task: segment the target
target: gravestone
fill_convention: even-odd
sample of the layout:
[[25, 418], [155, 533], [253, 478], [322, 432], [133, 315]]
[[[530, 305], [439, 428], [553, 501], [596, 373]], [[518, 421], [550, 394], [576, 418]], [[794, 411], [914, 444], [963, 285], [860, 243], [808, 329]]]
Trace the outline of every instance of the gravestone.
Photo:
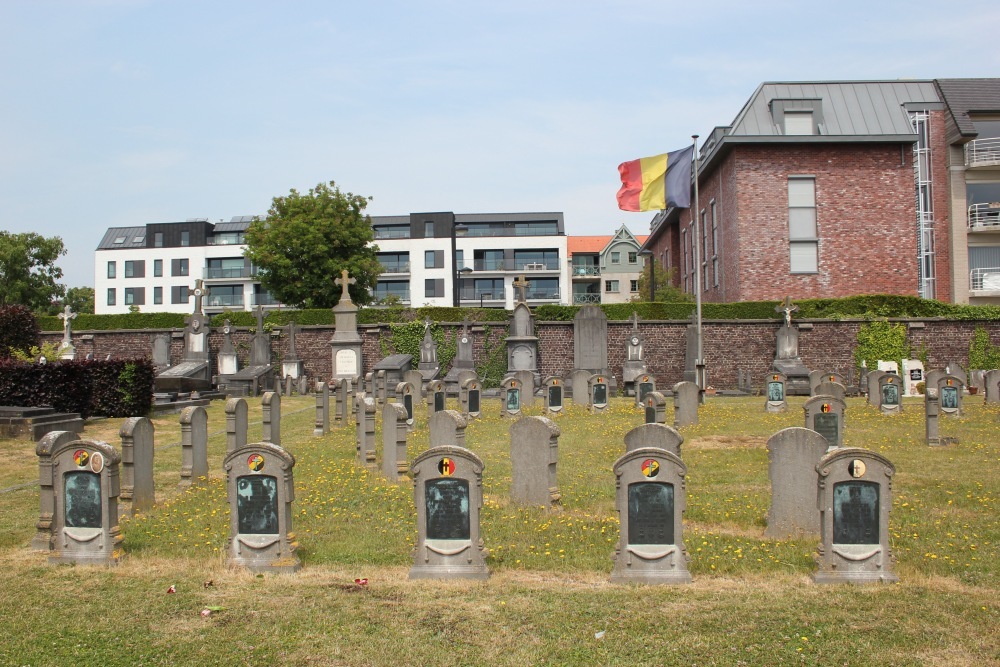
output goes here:
[[427, 383], [426, 396], [428, 412], [428, 418], [435, 413], [447, 409], [446, 393], [445, 386], [442, 380], [433, 380]]
[[421, 343], [420, 350], [420, 358], [418, 364], [418, 372], [420, 373], [421, 379], [417, 386], [422, 386], [424, 382], [437, 378], [440, 372], [440, 365], [437, 356], [437, 344], [431, 333], [431, 319], [426, 319], [424, 323], [424, 336]]
[[846, 411], [846, 403], [836, 396], [820, 394], [812, 397], [806, 401], [803, 408], [805, 417], [804, 428], [814, 431], [823, 437], [828, 442], [828, 448], [843, 447], [843, 440], [844, 422]]
[[406, 415], [405, 422], [408, 430], [413, 430], [415, 411], [415, 402], [417, 399], [415, 388], [408, 382], [401, 382], [396, 385], [394, 392], [396, 401], [403, 406]]
[[154, 462], [154, 428], [152, 423], [147, 417], [132, 417], [125, 420], [119, 431], [121, 442], [121, 457], [122, 461], [120, 495], [119, 493], [120, 509], [133, 515], [150, 509], [155, 505]]
[[940, 379], [949, 374], [943, 369], [931, 369], [925, 371], [924, 375], [925, 381], [925, 386], [928, 388], [936, 388]]
[[118, 503], [120, 488], [119, 467], [121, 460], [118, 451], [107, 443], [91, 440], [60, 439], [51, 451], [53, 508], [51, 528], [52, 537], [49, 563], [72, 563], [80, 565], [114, 565], [119, 560], [123, 538], [120, 533]]
[[902, 362], [903, 367], [902, 371], [904, 392], [904, 396], [916, 396], [920, 394], [917, 388], [917, 384], [925, 383], [924, 370], [924, 365], [919, 359], [904, 359]]
[[501, 416], [506, 417], [521, 417], [521, 404], [522, 386], [520, 381], [516, 378], [512, 377], [508, 377], [501, 383]]
[[518, 504], [538, 506], [549, 508], [558, 504], [561, 497], [557, 483], [558, 442], [560, 434], [558, 426], [548, 418], [533, 416], [520, 419], [510, 426], [511, 488], [511, 501]]
[[633, 377], [633, 386], [636, 403], [636, 407], [642, 407], [645, 403], [646, 396], [651, 392], [656, 391], [656, 386], [655, 377], [648, 373], [643, 373]]
[[843, 384], [825, 379], [819, 383], [813, 395], [826, 395], [838, 397], [842, 401], [846, 399], [846, 388]]
[[231, 376], [235, 375], [239, 370], [238, 357], [234, 346], [232, 340], [233, 327], [227, 318], [222, 329], [223, 337], [223, 342], [217, 357], [218, 383], [220, 387], [228, 386]]
[[276, 380], [271, 357], [271, 340], [270, 333], [265, 331], [263, 325], [264, 315], [262, 307], [258, 305], [254, 312], [256, 323], [256, 328], [250, 339], [250, 352], [248, 365], [244, 368], [238, 370], [226, 380], [225, 386], [228, 393], [246, 396], [257, 396], [261, 394], [268, 388], [273, 386]]
[[683, 515], [686, 505], [685, 475], [686, 467], [679, 457], [663, 449], [648, 447], [628, 452], [615, 462], [613, 469], [616, 479], [616, 506], [620, 523], [620, 538], [614, 557], [615, 564], [611, 576], [612, 583], [683, 584], [692, 580], [687, 567], [688, 554], [683, 539]]
[[[588, 377], [595, 374], [604, 376], [611, 391], [616, 390], [616, 384], [613, 377], [608, 368], [608, 343], [607, 318], [604, 312], [600, 307], [593, 305], [584, 305], [577, 313], [574, 319], [574, 371], [579, 370], [589, 371]], [[578, 389], [575, 381], [572, 389]], [[577, 393], [573, 393], [575, 403]]]
[[281, 373], [282, 377], [297, 380], [303, 373], [303, 363], [298, 357], [295, 344], [298, 331], [299, 331], [293, 319], [286, 327], [282, 327], [286, 333], [288, 340], [288, 347], [282, 362], [282, 369]]
[[195, 484], [203, 484], [208, 476], [207, 443], [208, 436], [207, 421], [207, 413], [204, 407], [198, 406], [192, 406], [183, 409], [180, 416], [181, 432], [181, 444], [182, 460], [180, 488], [185, 488]]
[[409, 572], [409, 579], [487, 579], [490, 575], [485, 562], [486, 554], [480, 532], [480, 514], [482, 506], [482, 476], [484, 465], [474, 453], [464, 448], [451, 446], [434, 446], [417, 457], [413, 463], [414, 499], [417, 516], [417, 539], [414, 551], [414, 563]]
[[348, 290], [349, 285], [356, 283], [356, 279], [348, 277], [348, 271], [344, 269], [340, 278], [335, 279], [335, 284], [342, 286], [342, 294], [337, 304], [333, 309], [335, 320], [335, 332], [330, 341], [332, 352], [332, 376], [337, 378], [348, 379], [364, 375], [362, 346], [363, 342], [357, 330], [357, 307], [351, 300]]
[[386, 403], [388, 398], [387, 375], [385, 370], [377, 370], [375, 373], [375, 390], [374, 395], [377, 401], [378, 405], [382, 405]]
[[467, 317], [463, 320], [462, 329], [458, 335], [456, 355], [451, 368], [444, 379], [446, 390], [453, 393], [459, 393], [463, 378], [461, 374], [465, 371], [475, 373], [475, 366], [473, 354], [473, 340], [469, 330], [469, 322]]
[[881, 377], [888, 374], [883, 371], [875, 370], [867, 372], [867, 387], [868, 385], [867, 399], [868, 403], [874, 407], [880, 410], [882, 397], [879, 388], [879, 384]]
[[626, 453], [645, 448], [653, 448], [665, 450], [680, 458], [683, 439], [680, 433], [673, 428], [663, 423], [646, 423], [630, 430], [624, 437], [625, 449]]
[[570, 373], [568, 384], [570, 388], [570, 395], [573, 399], [574, 405], [586, 406], [590, 406], [589, 385], [589, 381], [593, 373], [587, 370], [575, 370]]
[[375, 435], [377, 404], [373, 398], [365, 394], [359, 394], [357, 398], [358, 406], [358, 423], [356, 429], [356, 451], [358, 464], [367, 467], [376, 467], [376, 439]]
[[940, 407], [937, 389], [929, 387], [925, 389], [925, 441], [928, 446], [938, 446], [942, 444], [939, 433], [939, 421]]
[[786, 376], [786, 395], [809, 395], [809, 369], [805, 367], [800, 358], [798, 349], [799, 331], [792, 323], [792, 314], [799, 310], [798, 306], [792, 304], [790, 298], [786, 296], [785, 302], [775, 307], [775, 311], [783, 314], [783, 322], [776, 334], [776, 354], [771, 369]]
[[674, 407], [674, 428], [681, 428], [698, 423], [698, 408], [700, 396], [700, 389], [696, 383], [685, 381], [674, 385], [673, 389]]
[[521, 302], [516, 304], [512, 312], [509, 327], [509, 334], [506, 340], [509, 372], [525, 371], [532, 374], [532, 380], [530, 385], [522, 379], [524, 386], [534, 388], [535, 382], [534, 378], [538, 373], [538, 354], [539, 340], [535, 334], [533, 318], [529, 308], [525, 303]]
[[412, 355], [406, 354], [397, 354], [385, 357], [375, 365], [375, 371], [383, 373], [381, 381], [383, 389], [380, 394], [382, 402], [385, 402], [398, 384], [404, 381], [406, 374], [412, 371]]
[[431, 415], [428, 421], [429, 439], [431, 443], [454, 447], [465, 448], [466, 444], [465, 431], [468, 422], [462, 414], [453, 410], [441, 410]]
[[902, 412], [901, 379], [897, 374], [885, 373], [878, 378], [878, 384], [880, 399], [880, 409], [883, 414], [898, 414]]
[[984, 390], [985, 392], [984, 403], [1000, 403], [1000, 370], [992, 369], [984, 373]]
[[820, 370], [813, 370], [808, 374], [810, 389], [810, 395], [816, 395], [816, 388], [819, 384], [826, 371]]
[[899, 364], [895, 361], [877, 360], [877, 370], [883, 371], [883, 372], [899, 376]]
[[606, 375], [600, 374], [593, 374], [588, 381], [588, 386], [589, 408], [591, 413], [598, 414], [604, 412], [607, 408], [609, 404], [609, 379]]
[[295, 572], [302, 566], [296, 552], [298, 547], [292, 532], [292, 503], [294, 499], [293, 471], [295, 460], [291, 453], [272, 443], [260, 442], [245, 445], [226, 455], [223, 465], [226, 472], [228, 501], [230, 509], [230, 530], [226, 548], [227, 560], [231, 563], [248, 568], [252, 572]]
[[645, 359], [644, 344], [644, 339], [638, 328], [638, 314], [633, 310], [632, 317], [632, 329], [626, 341], [625, 348], [625, 359], [623, 363], [623, 383], [626, 395], [636, 396], [636, 405], [642, 405], [642, 399], [638, 396], [637, 381], [640, 376], [649, 375]]
[[248, 406], [245, 399], [235, 397], [228, 399], [225, 406], [226, 422], [226, 452], [229, 453], [247, 444], [248, 420]]
[[322, 436], [328, 434], [330, 429], [330, 390], [326, 382], [317, 382], [316, 388], [315, 401], [316, 414], [315, 425], [313, 433], [314, 436]]
[[395, 483], [400, 481], [400, 477], [408, 473], [407, 446], [407, 412], [403, 405], [396, 403], [388, 403], [383, 407], [382, 416], [382, 432], [383, 440], [382, 455], [383, 459], [382, 468], [383, 475], [390, 481]]
[[767, 379], [767, 383], [764, 389], [767, 397], [765, 404], [765, 411], [771, 413], [781, 413], [787, 411], [786, 390], [786, 378], [784, 374], [772, 372]]
[[819, 511], [816, 505], [817, 482], [816, 465], [827, 451], [829, 444], [826, 438], [813, 430], [806, 428], [790, 427], [780, 431], [769, 438], [767, 444], [769, 466], [768, 473], [771, 486], [771, 501], [764, 536], [773, 539], [782, 539], [786, 537], [816, 534], [819, 530]]
[[166, 369], [156, 376], [154, 382], [155, 390], [160, 393], [173, 391], [178, 392], [207, 391], [212, 385], [208, 340], [209, 334], [209, 319], [202, 311], [202, 297], [206, 293], [199, 278], [193, 292], [195, 303], [193, 313], [185, 318], [186, 325], [183, 336], [184, 342], [184, 350], [181, 363]]
[[562, 378], [554, 376], [548, 376], [544, 382], [544, 401], [545, 411], [551, 414], [560, 413], [563, 409], [565, 397], [564, 390], [564, 386]]
[[481, 386], [478, 379], [470, 377], [464, 380], [461, 386], [459, 395], [462, 412], [467, 418], [477, 418], [481, 416]]
[[413, 388], [414, 396], [418, 399], [423, 398], [423, 391], [425, 384], [422, 374], [417, 370], [411, 370], [404, 373], [402, 381], [410, 384]]
[[895, 582], [899, 579], [892, 571], [892, 556], [889, 543], [889, 515], [892, 504], [891, 481], [896, 469], [887, 459], [873, 452], [857, 448], [841, 448], [826, 454], [817, 464], [821, 538], [818, 550], [818, 570], [812, 579], [817, 583], [852, 583]]
[[281, 447], [281, 430], [280, 426], [281, 416], [281, 402], [280, 395], [275, 392], [265, 392], [262, 397], [262, 440]]
[[646, 424], [666, 424], [666, 397], [660, 392], [653, 391], [646, 394], [644, 409], [644, 420]]
[[339, 378], [332, 378], [327, 384], [330, 390], [331, 404], [330, 409], [333, 416], [333, 425], [336, 429], [345, 424], [348, 418], [346, 412], [347, 391], [345, 385], [348, 382]]
[[167, 368], [171, 365], [170, 352], [170, 345], [171, 337], [169, 333], [160, 333], [151, 335], [152, 352], [151, 355], [155, 371], [158, 374]]
[[365, 374], [364, 379], [364, 385], [363, 392], [370, 396], [374, 396], [376, 391], [377, 386], [375, 380], [375, 375], [374, 370]]
[[76, 350], [72, 342], [71, 321], [77, 317], [77, 313], [73, 313], [70, 306], [66, 304], [62, 313], [57, 316], [63, 320], [63, 339], [59, 348], [60, 359], [65, 360], [74, 360], [76, 355]]
[[937, 382], [937, 387], [940, 404], [940, 411], [945, 414], [951, 416], [957, 416], [961, 415], [962, 409], [962, 402], [964, 386], [961, 378], [954, 375], [946, 375], [939, 378]]
[[535, 399], [536, 374], [530, 371], [521, 370], [513, 372], [513, 377], [517, 378], [521, 383], [521, 392], [520, 399], [522, 408], [533, 408]]
[[31, 548], [36, 551], [48, 552], [53, 548], [52, 531], [56, 503], [54, 487], [54, 471], [52, 456], [53, 451], [63, 445], [76, 441], [78, 437], [76, 432], [59, 430], [46, 433], [36, 443], [36, 454], [39, 466], [39, 518], [36, 524], [36, 533], [31, 542]]

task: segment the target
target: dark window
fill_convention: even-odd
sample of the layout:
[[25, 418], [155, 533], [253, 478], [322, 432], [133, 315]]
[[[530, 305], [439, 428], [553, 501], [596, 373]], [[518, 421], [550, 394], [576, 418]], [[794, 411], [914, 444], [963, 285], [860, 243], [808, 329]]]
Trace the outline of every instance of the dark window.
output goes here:
[[125, 288], [124, 295], [124, 301], [125, 305], [145, 305], [144, 296], [144, 288]]
[[159, 305], [163, 303], [163, 294], [162, 287], [153, 287], [153, 304]]
[[435, 238], [434, 229], [434, 223], [431, 221], [425, 221], [424, 226], [424, 238]]
[[439, 298], [444, 296], [444, 279], [425, 279], [425, 297], [431, 298], [435, 297]]
[[140, 278], [144, 277], [144, 268], [145, 260], [136, 260], [134, 261], [125, 261], [125, 278]]
[[171, 276], [189, 276], [189, 261], [186, 257], [181, 259], [171, 259]]
[[154, 261], [154, 277], [162, 277], [163, 273], [163, 260], [158, 259]]
[[108, 288], [107, 293], [107, 305], [112, 306], [116, 305], [116, 288]]
[[107, 276], [110, 280], [116, 278], [116, 262], [112, 261], [109, 261], [107, 267]]
[[181, 235], [180, 246], [190, 246], [190, 231], [184, 230], [181, 231]]
[[171, 303], [174, 304], [188, 303], [189, 299], [188, 286], [185, 285], [181, 286], [175, 286], [171, 287]]
[[425, 253], [425, 268], [443, 268], [444, 264], [444, 250], [427, 250]]
[[163, 247], [164, 241], [164, 234], [161, 232], [154, 232], [154, 247]]

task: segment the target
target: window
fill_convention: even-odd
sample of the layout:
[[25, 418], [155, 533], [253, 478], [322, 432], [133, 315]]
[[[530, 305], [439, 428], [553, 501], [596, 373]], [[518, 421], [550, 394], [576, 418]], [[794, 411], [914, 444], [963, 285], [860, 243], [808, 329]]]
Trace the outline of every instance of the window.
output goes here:
[[712, 243], [713, 287], [719, 288], [718, 234], [718, 219], [715, 199], [710, 202], [712, 232], [711, 233]]
[[686, 293], [690, 292], [689, 287], [688, 256], [687, 229], [681, 229], [681, 273], [683, 277], [683, 288]]
[[818, 248], [814, 177], [789, 177], [788, 182], [790, 262], [790, 273], [816, 273], [818, 269]]
[[425, 253], [425, 268], [443, 268], [444, 264], [443, 258], [444, 254], [444, 250], [427, 250]]
[[531, 278], [525, 295], [527, 299], [538, 300], [542, 299], [551, 300], [556, 300], [560, 298], [559, 282], [559, 278]]
[[116, 305], [116, 288], [108, 288], [107, 293], [107, 305], [112, 306]]
[[125, 261], [125, 278], [140, 278], [144, 277], [144, 260], [138, 260], [134, 261]]
[[206, 301], [207, 307], [242, 307], [244, 303], [243, 285], [212, 285], [208, 290]]
[[189, 276], [189, 260], [185, 257], [180, 259], [171, 259], [171, 276]]
[[154, 232], [154, 247], [163, 247], [164, 241], [164, 234], [161, 232]]
[[434, 229], [434, 223], [431, 221], [425, 221], [424, 226], [424, 238], [435, 238]]
[[615, 293], [619, 292], [619, 280], [605, 280], [605, 292], [611, 293]]
[[163, 303], [163, 287], [153, 287], [153, 302], [155, 305], [159, 305]]
[[477, 271], [491, 271], [504, 270], [506, 266], [503, 250], [474, 250], [474, 269]]
[[638, 280], [630, 280], [630, 292], [633, 293], [637, 293], [638, 291]]
[[377, 258], [381, 265], [383, 273], [404, 273], [409, 272], [409, 252], [400, 253], [386, 252], [381, 252], [377, 254]]
[[514, 270], [533, 270], [542, 269], [553, 270], [559, 268], [559, 258], [557, 249], [519, 249], [514, 251]]
[[702, 291], [705, 292], [708, 290], [708, 261], [709, 255], [708, 236], [709, 232], [707, 222], [707, 213], [703, 208], [701, 215], [702, 253], [701, 261], [702, 281]]
[[144, 288], [125, 288], [124, 293], [124, 301], [125, 305], [144, 305]]
[[611, 264], [620, 264], [620, 251], [613, 251], [610, 253], [611, 259]]
[[163, 260], [154, 260], [153, 269], [154, 277], [162, 277], [163, 273]]
[[408, 223], [403, 225], [389, 225], [373, 226], [374, 239], [410, 238], [410, 227]]
[[175, 286], [171, 287], [171, 303], [174, 304], [188, 303], [189, 299], [188, 286], [184, 285], [180, 286]]
[[812, 111], [784, 111], [784, 135], [814, 135], [813, 116]]
[[440, 298], [444, 296], [444, 279], [425, 279], [425, 297], [430, 298]]
[[637, 264], [637, 252], [628, 252], [628, 263], [631, 264]]
[[181, 232], [181, 237], [180, 246], [190, 246], [190, 231], [185, 230]]
[[110, 260], [107, 265], [107, 278], [112, 279], [116, 278], [116, 262]]

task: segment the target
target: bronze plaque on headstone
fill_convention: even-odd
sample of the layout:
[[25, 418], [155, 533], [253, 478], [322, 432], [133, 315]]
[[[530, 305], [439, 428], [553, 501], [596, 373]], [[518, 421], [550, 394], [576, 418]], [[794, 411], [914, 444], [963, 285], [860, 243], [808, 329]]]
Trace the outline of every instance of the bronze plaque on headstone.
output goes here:
[[838, 544], [879, 544], [879, 486], [876, 482], [858, 481], [847, 481], [835, 484], [833, 492], [833, 543]]
[[767, 395], [769, 401], [780, 402], [785, 400], [784, 393], [784, 383], [779, 381], [773, 381], [768, 383]]
[[[275, 534], [279, 533], [278, 518], [277, 479], [272, 476], [262, 475], [240, 476], [237, 481], [237, 499], [238, 533], [243, 534]], [[253, 466], [255, 461], [251, 460], [248, 465]], [[250, 458], [257, 457], [263, 458], [256, 454]]]
[[646, 396], [649, 392], [653, 390], [653, 383], [649, 382], [639, 382], [639, 401], [641, 402], [645, 400]]
[[900, 404], [899, 393], [899, 387], [895, 384], [886, 384], [882, 386], [882, 404], [888, 406], [896, 406]]
[[562, 405], [562, 386], [550, 386], [548, 393], [548, 403], [550, 408], [561, 407]]
[[602, 383], [594, 384], [593, 391], [593, 404], [599, 406], [606, 405], [608, 401], [607, 396], [607, 385]]
[[674, 489], [672, 484], [652, 482], [641, 482], [628, 485], [628, 509], [629, 515], [628, 544], [674, 544]]
[[654, 405], [650, 404], [645, 409], [645, 423], [649, 424], [656, 423], [656, 409]]
[[434, 393], [434, 412], [439, 412], [445, 409], [445, 395], [444, 391], [439, 391]]
[[468, 399], [469, 409], [468, 407], [470, 413], [479, 413], [481, 409], [480, 404], [480, 392], [477, 388], [477, 390], [470, 390], [468, 393]]
[[406, 411], [407, 416], [407, 420], [413, 420], [413, 398], [411, 394], [406, 394], [403, 398], [403, 404]]
[[69, 528], [102, 528], [102, 522], [101, 479], [98, 473], [86, 471], [73, 471], [66, 474], [64, 478], [65, 513], [65, 526]]
[[958, 388], [954, 386], [942, 386], [940, 389], [940, 407], [943, 409], [958, 409]]
[[838, 443], [839, 417], [838, 413], [827, 412], [815, 413], [813, 424], [814, 430], [825, 438], [831, 447], [835, 447]]
[[425, 487], [425, 499], [427, 522], [427, 539], [452, 539], [465, 540], [470, 539], [469, 494], [469, 481], [462, 479], [438, 478], [427, 481]]
[[506, 408], [508, 412], [515, 412], [520, 410], [520, 390], [516, 388], [510, 388], [507, 390], [506, 401]]

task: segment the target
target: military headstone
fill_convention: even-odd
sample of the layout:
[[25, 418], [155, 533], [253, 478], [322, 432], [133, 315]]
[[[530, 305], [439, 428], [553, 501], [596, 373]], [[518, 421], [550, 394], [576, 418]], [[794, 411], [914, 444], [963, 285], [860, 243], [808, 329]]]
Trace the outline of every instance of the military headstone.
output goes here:
[[548, 418], [533, 416], [520, 419], [510, 426], [511, 486], [511, 499], [514, 503], [537, 506], [551, 507], [557, 504], [561, 497], [557, 483], [558, 442], [560, 434], [558, 426]]
[[403, 405], [396, 403], [388, 403], [383, 407], [382, 416], [382, 427], [383, 445], [382, 452], [383, 462], [382, 467], [383, 475], [391, 482], [399, 482], [400, 476], [408, 474], [407, 445], [407, 412]]
[[786, 388], [786, 376], [782, 373], [772, 372], [767, 377], [767, 381], [765, 391], [767, 398], [765, 405], [766, 412], [773, 413], [779, 413], [787, 411]]
[[330, 429], [330, 390], [326, 382], [317, 382], [315, 400], [316, 415], [315, 424], [313, 435], [318, 436], [326, 435]]
[[408, 382], [401, 382], [396, 385], [394, 392], [396, 400], [404, 408], [406, 416], [405, 421], [408, 430], [413, 430], [415, 411], [415, 402], [418, 398], [416, 391], [413, 385]]
[[662, 449], [670, 452], [679, 458], [681, 457], [681, 446], [683, 442], [683, 436], [673, 428], [663, 423], [646, 423], [630, 430], [624, 437], [625, 451], [630, 452], [645, 448], [653, 448]]
[[610, 398], [609, 379], [606, 375], [600, 374], [593, 374], [588, 381], [588, 386], [589, 408], [592, 413], [601, 413], [608, 407]]
[[880, 397], [880, 409], [883, 414], [898, 414], [902, 412], [901, 381], [899, 375], [888, 373], [884, 373], [878, 379], [878, 385]]
[[512, 377], [508, 377], [501, 383], [501, 415], [504, 417], [519, 417], [521, 414], [521, 406], [522, 386], [520, 381], [516, 378]]
[[427, 383], [426, 392], [426, 396], [428, 412], [428, 418], [434, 413], [447, 409], [445, 384], [439, 380], [433, 380]]
[[534, 406], [535, 396], [536, 374], [530, 371], [522, 370], [513, 372], [513, 377], [517, 378], [521, 383], [521, 392], [520, 399], [522, 408], [531, 408]]
[[183, 409], [180, 416], [182, 461], [180, 487], [184, 488], [196, 483], [202, 483], [208, 476], [207, 443], [208, 434], [207, 425], [207, 413], [204, 407], [198, 406], [190, 406]]
[[615, 564], [611, 576], [612, 583], [682, 584], [691, 582], [691, 576], [687, 567], [688, 554], [683, 539], [683, 515], [686, 505], [685, 475], [686, 467], [679, 457], [668, 451], [656, 448], [640, 448], [625, 454], [615, 462], [613, 469], [616, 479], [616, 508], [619, 514], [620, 536], [614, 557]]
[[1000, 403], [1000, 370], [990, 369], [984, 375], [984, 386], [985, 392], [984, 403]]
[[645, 403], [645, 399], [648, 393], [656, 391], [656, 386], [655, 377], [647, 372], [634, 376], [632, 383], [637, 407], [642, 407]]
[[229, 562], [246, 567], [253, 572], [295, 572], [302, 566], [296, 552], [298, 547], [292, 532], [292, 503], [294, 499], [293, 469], [295, 460], [292, 454], [270, 442], [258, 442], [245, 445], [226, 455], [223, 465], [226, 472], [228, 498], [230, 509], [230, 536], [227, 543], [227, 558]]
[[846, 412], [846, 403], [836, 396], [819, 394], [808, 399], [803, 407], [805, 418], [804, 428], [814, 431], [824, 437], [830, 448], [843, 446], [844, 419]]
[[590, 406], [589, 381], [593, 373], [587, 370], [578, 370], [571, 371], [568, 383], [574, 404], [582, 406]]
[[414, 552], [414, 563], [409, 572], [409, 579], [487, 579], [489, 574], [485, 561], [486, 554], [480, 532], [480, 514], [482, 506], [482, 476], [484, 465], [474, 453], [461, 447], [445, 446], [434, 446], [417, 457], [413, 463], [414, 499], [417, 516], [417, 540]]
[[892, 503], [890, 483], [896, 469], [887, 459], [873, 452], [857, 448], [843, 448], [834, 450], [824, 456], [817, 464], [821, 537], [818, 553], [818, 571], [813, 578], [816, 583], [856, 583], [895, 582], [899, 579], [892, 571], [892, 557], [889, 541], [889, 514]]
[[791, 536], [815, 534], [819, 531], [819, 511], [815, 503], [817, 490], [816, 465], [825, 454], [829, 445], [827, 440], [817, 432], [806, 428], [790, 427], [780, 431], [769, 438], [767, 445], [769, 466], [768, 473], [771, 485], [771, 503], [768, 514], [765, 537], [780, 539]]
[[467, 424], [466, 418], [459, 411], [449, 410], [442, 410], [432, 414], [428, 419], [429, 436], [430, 442], [448, 446], [464, 448], [466, 444], [465, 431]]
[[242, 398], [229, 398], [225, 404], [226, 424], [226, 450], [228, 454], [247, 443], [248, 419], [248, 406], [246, 400]]
[[925, 389], [925, 441], [928, 446], [938, 446], [942, 444], [939, 433], [939, 421], [940, 407], [938, 394], [936, 388], [929, 387]]
[[262, 397], [262, 440], [276, 445], [281, 447], [281, 430], [280, 426], [281, 418], [281, 402], [280, 395], [275, 392], [265, 392]]
[[946, 375], [939, 378], [937, 382], [937, 387], [940, 404], [940, 411], [945, 414], [951, 416], [959, 416], [962, 411], [962, 402], [964, 386], [962, 379], [960, 377], [952, 375]]
[[357, 399], [359, 407], [356, 439], [358, 464], [368, 467], [376, 467], [376, 439], [375, 435], [377, 404], [373, 398], [365, 394], [359, 394]]
[[673, 389], [674, 405], [674, 428], [681, 428], [698, 423], [698, 408], [700, 396], [700, 389], [696, 383], [685, 381], [674, 385]]
[[546, 413], [558, 413], [562, 411], [565, 399], [564, 390], [564, 386], [562, 378], [554, 376], [549, 376], [544, 383], [544, 402]]
[[885, 371], [874, 370], [868, 372], [866, 376], [867, 380], [867, 400], [869, 404], [880, 410], [882, 397], [879, 388], [879, 383], [882, 376], [887, 375]]
[[653, 391], [646, 394], [644, 408], [644, 420], [646, 424], [666, 424], [666, 397], [660, 392]]
[[478, 378], [470, 378], [463, 381], [460, 390], [460, 404], [463, 414], [472, 418], [478, 418], [481, 414], [481, 387]]
[[404, 373], [402, 381], [411, 384], [415, 398], [419, 399], [423, 397], [423, 390], [425, 385], [425, 381], [419, 370], [411, 370]]
[[[823, 379], [817, 387], [813, 395], [832, 395], [842, 400], [846, 400], [846, 388], [844, 384]], [[824, 379], [829, 376], [823, 375]]]
[[119, 432], [121, 440], [121, 455], [122, 461], [120, 495], [119, 493], [120, 509], [132, 514], [146, 511], [152, 508], [155, 503], [155, 491], [153, 465], [154, 461], [154, 428], [152, 423], [147, 417], [132, 417], [125, 420]]

